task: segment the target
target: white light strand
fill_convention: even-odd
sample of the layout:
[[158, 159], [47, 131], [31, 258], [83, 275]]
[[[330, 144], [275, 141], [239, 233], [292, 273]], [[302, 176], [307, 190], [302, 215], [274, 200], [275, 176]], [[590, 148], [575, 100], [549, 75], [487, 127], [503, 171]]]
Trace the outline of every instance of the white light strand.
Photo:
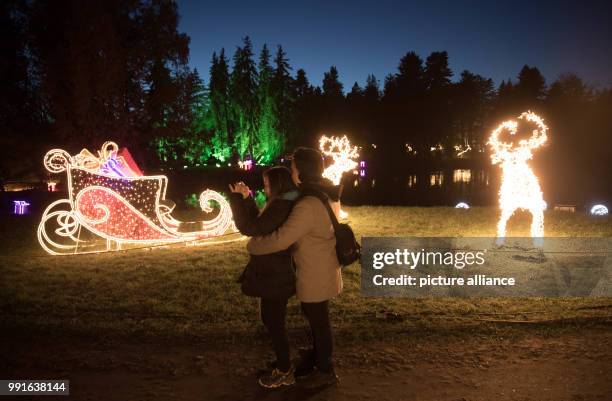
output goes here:
[[322, 136], [319, 142], [319, 146], [322, 153], [326, 156], [331, 156], [334, 162], [334, 163], [325, 169], [323, 173], [323, 177], [330, 179], [335, 185], [339, 185], [341, 180], [342, 174], [353, 169], [357, 166], [357, 162], [353, 160], [359, 157], [357, 146], [351, 147], [350, 143], [346, 135], [340, 138], [340, 137], [331, 136], [333, 137]]
[[[328, 137], [324, 135], [320, 139], [319, 146], [322, 153], [326, 156], [332, 156], [334, 163], [325, 169], [322, 176], [331, 180], [335, 185], [339, 185], [344, 172], [354, 169], [359, 164], [354, 160], [359, 157], [357, 146], [352, 147], [346, 135], [340, 138], [334, 136]], [[341, 209], [339, 209], [339, 216], [342, 220], [348, 218], [348, 213]]]
[[[122, 249], [123, 244], [159, 245], [190, 241], [197, 241], [222, 235], [229, 231], [236, 232], [229, 204], [219, 193], [206, 189], [200, 196], [201, 209], [209, 214], [213, 210], [208, 203], [211, 199], [219, 203], [219, 213], [212, 219], [194, 223], [198, 230], [182, 232], [178, 229], [186, 223], [174, 219], [171, 215], [175, 205], [166, 200], [167, 177], [163, 175], [137, 176], [123, 158], [117, 157], [118, 147], [114, 142], [105, 142], [97, 157], [85, 149], [73, 157], [62, 149], [52, 149], [44, 157], [45, 167], [52, 173], [67, 172], [68, 199], [55, 201], [46, 208], [37, 230], [38, 240], [44, 250], [53, 255], [102, 252]], [[80, 238], [82, 227], [105, 241], [104, 250], [83, 251], [84, 243]], [[107, 170], [105, 163], [113, 159], [111, 171]], [[55, 229], [48, 231], [52, 225]]]
[[492, 133], [487, 144], [491, 146], [492, 152], [492, 164], [499, 164], [502, 169], [502, 177], [499, 198], [501, 214], [497, 227], [498, 242], [503, 242], [506, 232], [506, 226], [507, 222], [517, 209], [527, 210], [532, 214], [531, 236], [535, 238], [544, 238], [544, 214], [545, 204], [538, 180], [534, 173], [527, 163], [532, 157], [532, 151], [543, 145], [547, 139], [547, 127], [538, 115], [529, 111], [521, 114], [518, 119], [536, 125], [528, 139], [523, 139], [516, 142], [505, 142], [500, 139], [501, 132], [507, 132], [512, 136], [516, 135], [519, 121], [513, 120], [506, 121], [499, 125]]

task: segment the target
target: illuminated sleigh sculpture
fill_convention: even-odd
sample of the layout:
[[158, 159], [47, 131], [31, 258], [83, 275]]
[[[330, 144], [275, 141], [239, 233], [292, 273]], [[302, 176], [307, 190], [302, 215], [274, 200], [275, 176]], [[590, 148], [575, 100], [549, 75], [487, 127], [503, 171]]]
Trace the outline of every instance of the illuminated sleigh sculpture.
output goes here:
[[[118, 150], [116, 143], [108, 142], [103, 145], [98, 158], [85, 149], [73, 157], [64, 150], [53, 149], [44, 156], [44, 165], [51, 173], [67, 173], [68, 199], [61, 199], [49, 205], [43, 214], [38, 230], [38, 238], [41, 245], [48, 253], [56, 255], [104, 252], [129, 248], [198, 241], [236, 232], [228, 202], [217, 192], [210, 190], [202, 192], [199, 199], [202, 210], [208, 213], [214, 211], [208, 201], [216, 201], [221, 209], [214, 219], [192, 223], [184, 223], [171, 216], [175, 203], [165, 199], [168, 177], [161, 175], [143, 176], [126, 149]], [[181, 228], [191, 225], [196, 230], [186, 231]]]

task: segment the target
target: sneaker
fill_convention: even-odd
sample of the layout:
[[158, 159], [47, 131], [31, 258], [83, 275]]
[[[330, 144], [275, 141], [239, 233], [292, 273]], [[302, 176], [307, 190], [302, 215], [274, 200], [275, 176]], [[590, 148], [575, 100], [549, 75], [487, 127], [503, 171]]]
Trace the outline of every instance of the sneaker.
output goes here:
[[270, 373], [263, 376], [259, 379], [259, 383], [262, 387], [270, 389], [285, 386], [293, 385], [295, 383], [294, 370], [292, 366], [287, 372], [283, 372], [277, 368], [274, 368]]
[[340, 384], [340, 380], [333, 367], [328, 371], [321, 371], [317, 369], [311, 374], [309, 375], [306, 383], [305, 383], [307, 387], [312, 388], [326, 387], [331, 386], [336, 386]]
[[305, 377], [309, 375], [314, 372], [315, 368], [315, 363], [316, 357], [314, 349], [299, 349], [300, 359], [299, 363], [298, 363], [294, 373], [296, 379], [300, 379]]
[[277, 361], [275, 360], [270, 360], [266, 362], [264, 366], [260, 367], [257, 371], [257, 376], [262, 376], [268, 373], [277, 367]]

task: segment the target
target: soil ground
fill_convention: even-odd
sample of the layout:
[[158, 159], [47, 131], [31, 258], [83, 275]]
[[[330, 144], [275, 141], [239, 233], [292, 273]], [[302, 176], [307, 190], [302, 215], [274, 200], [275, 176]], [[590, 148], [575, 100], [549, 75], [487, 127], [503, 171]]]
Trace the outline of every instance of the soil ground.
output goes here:
[[[287, 389], [271, 391], [263, 390], [256, 385], [257, 374], [271, 355], [267, 343], [220, 345], [200, 343], [170, 345], [153, 343], [98, 341], [83, 339], [40, 341], [4, 338], [0, 349], [4, 366], [1, 370], [3, 378], [70, 379], [70, 399], [81, 400], [324, 400], [446, 400], [453, 401], [552, 400], [612, 400], [612, 337], [608, 324], [560, 330], [511, 328], [494, 334], [473, 332], [431, 337], [424, 336], [387, 339], [364, 341], [336, 342], [335, 361], [341, 381], [338, 387], [309, 389], [308, 378]], [[19, 396], [14, 399], [25, 400], [29, 396]]]

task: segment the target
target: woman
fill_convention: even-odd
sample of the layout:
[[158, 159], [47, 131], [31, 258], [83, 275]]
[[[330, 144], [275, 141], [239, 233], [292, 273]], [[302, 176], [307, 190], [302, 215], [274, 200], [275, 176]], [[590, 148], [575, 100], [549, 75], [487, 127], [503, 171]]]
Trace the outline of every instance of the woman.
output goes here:
[[[285, 319], [288, 299], [295, 293], [295, 274], [291, 255], [288, 245], [286, 249], [252, 257], [239, 280], [242, 284], [244, 294], [261, 298], [261, 318], [270, 335], [276, 356], [274, 367], [271, 372], [261, 377], [259, 382], [263, 387], [271, 388], [294, 384], [295, 380], [290, 360], [290, 351], [285, 326]], [[247, 186], [241, 182], [230, 186], [230, 202], [236, 226], [241, 233], [248, 236], [259, 236], [269, 234], [279, 227], [288, 217], [299, 194], [292, 180], [290, 171], [285, 167], [272, 167], [263, 173], [264, 189], [267, 201], [263, 211], [259, 212]]]
[[312, 386], [338, 383], [332, 361], [333, 340], [329, 316], [329, 301], [342, 291], [342, 280], [340, 267], [335, 250], [336, 242], [333, 226], [325, 205], [315, 194], [325, 194], [337, 216], [339, 207], [338, 200], [338, 189], [328, 180], [321, 177], [323, 170], [323, 161], [321, 153], [314, 149], [306, 148], [299, 148], [293, 153], [292, 164], [292, 177], [302, 194], [294, 206], [289, 216], [279, 229], [268, 235], [252, 238], [246, 247], [251, 255], [264, 255], [284, 250], [293, 244], [292, 252], [296, 267], [296, 293], [310, 326], [313, 340], [313, 349], [304, 353], [302, 361], [296, 369], [295, 377], [310, 376]]

